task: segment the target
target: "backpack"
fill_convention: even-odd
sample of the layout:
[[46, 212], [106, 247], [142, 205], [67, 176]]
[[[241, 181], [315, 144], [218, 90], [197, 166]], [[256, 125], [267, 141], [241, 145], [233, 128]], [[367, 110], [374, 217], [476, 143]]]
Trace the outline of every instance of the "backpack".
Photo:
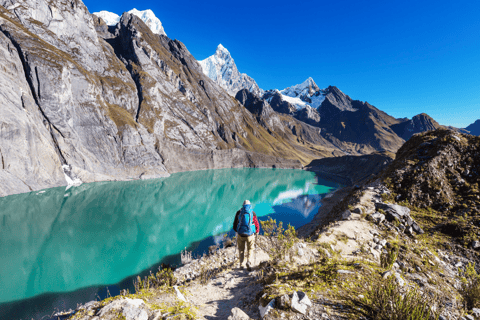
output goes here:
[[254, 234], [255, 232], [255, 227], [253, 223], [253, 211], [251, 205], [244, 205], [242, 208], [238, 218], [237, 233], [241, 236], [250, 236]]

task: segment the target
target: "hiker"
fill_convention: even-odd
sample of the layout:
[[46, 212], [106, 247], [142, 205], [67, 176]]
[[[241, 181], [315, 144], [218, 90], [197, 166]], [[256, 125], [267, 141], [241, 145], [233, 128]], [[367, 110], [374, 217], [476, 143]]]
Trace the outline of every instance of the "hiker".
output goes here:
[[[253, 260], [253, 254], [255, 242], [255, 238], [258, 233], [260, 229], [256, 214], [253, 210], [251, 204], [249, 200], [245, 200], [241, 209], [237, 211], [234, 221], [233, 228], [236, 233], [237, 231], [237, 243], [239, 251], [240, 261], [240, 269], [247, 267], [248, 271], [251, 271]], [[244, 266], [245, 254], [245, 245], [246, 247], [246, 263]]]

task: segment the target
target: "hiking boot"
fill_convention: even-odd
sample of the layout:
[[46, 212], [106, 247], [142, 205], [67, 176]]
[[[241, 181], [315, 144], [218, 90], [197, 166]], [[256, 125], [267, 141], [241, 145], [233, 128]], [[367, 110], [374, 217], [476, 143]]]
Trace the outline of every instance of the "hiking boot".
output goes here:
[[247, 262], [246, 267], [247, 265], [247, 269], [250, 273], [252, 271], [251, 264], [250, 262]]

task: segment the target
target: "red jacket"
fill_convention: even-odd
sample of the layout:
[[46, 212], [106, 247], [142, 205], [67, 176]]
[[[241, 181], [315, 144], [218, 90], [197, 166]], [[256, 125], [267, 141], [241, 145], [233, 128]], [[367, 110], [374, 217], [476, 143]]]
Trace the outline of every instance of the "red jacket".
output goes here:
[[[253, 222], [255, 226], [256, 232], [256, 234], [258, 234], [260, 229], [259, 223], [255, 212], [253, 210]], [[238, 218], [241, 211], [242, 210], [238, 210], [236, 213], [235, 219], [234, 220], [233, 229], [236, 233], [238, 222]]]

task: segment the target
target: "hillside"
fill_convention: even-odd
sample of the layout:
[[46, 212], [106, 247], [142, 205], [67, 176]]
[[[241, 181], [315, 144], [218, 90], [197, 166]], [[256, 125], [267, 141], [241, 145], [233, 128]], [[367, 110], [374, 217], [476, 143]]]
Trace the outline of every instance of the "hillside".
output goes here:
[[[209, 255], [191, 262], [185, 254], [185, 265], [171, 273], [166, 269], [148, 278], [138, 280], [136, 294], [125, 292], [120, 296], [97, 302], [92, 302], [64, 314], [72, 319], [92, 320], [97, 316], [113, 319], [120, 314], [129, 319], [128, 314], [143, 314], [147, 317], [190, 319], [284, 319], [422, 319], [480, 319], [480, 251], [478, 219], [478, 163], [467, 159], [477, 159], [480, 138], [442, 129], [413, 136], [398, 152], [394, 161], [375, 177], [360, 185], [342, 189], [323, 200], [324, 204], [313, 221], [298, 230], [299, 239], [281, 231], [278, 236], [263, 236], [259, 238], [258, 260], [251, 272], [237, 268], [230, 240], [225, 241], [222, 249], [213, 248]], [[429, 185], [429, 180], [443, 182], [445, 195]]]

